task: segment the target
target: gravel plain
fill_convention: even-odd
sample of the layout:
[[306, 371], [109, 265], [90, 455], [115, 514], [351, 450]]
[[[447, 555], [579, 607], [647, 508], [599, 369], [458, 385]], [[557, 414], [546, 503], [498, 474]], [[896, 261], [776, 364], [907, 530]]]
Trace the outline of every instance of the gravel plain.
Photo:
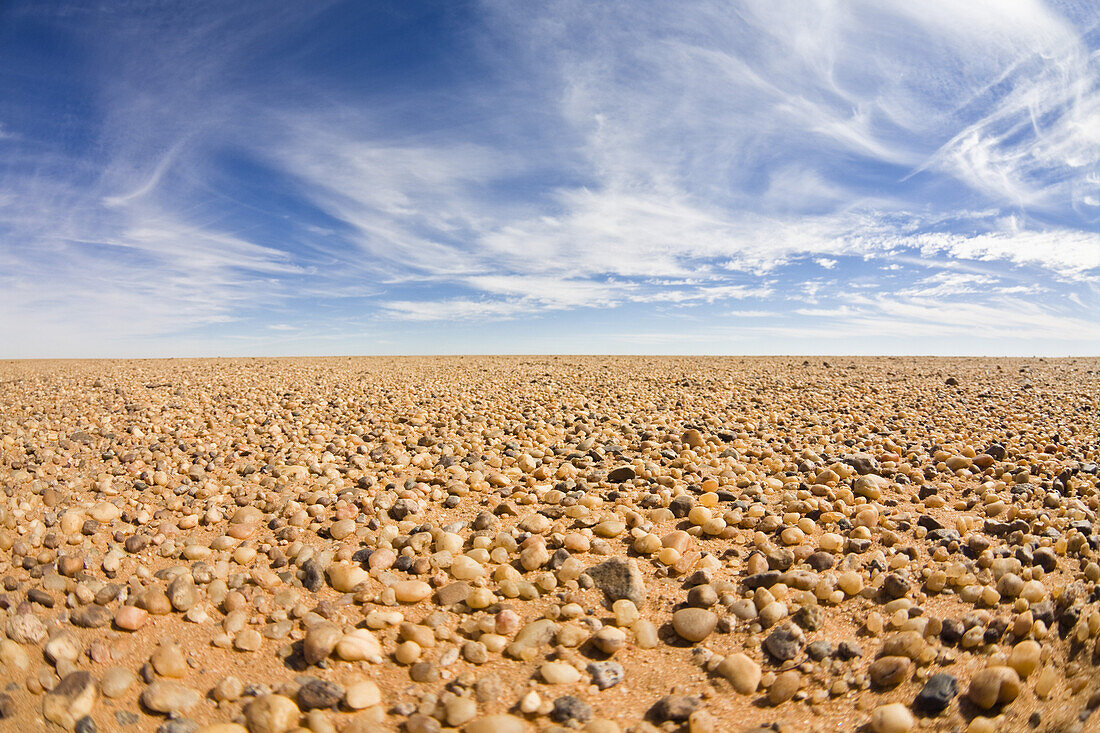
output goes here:
[[0, 730], [145, 731], [227, 733], [430, 731], [810, 731], [1100, 731], [1100, 539], [1096, 395], [1098, 359], [499, 357], [377, 358], [2, 362], [0, 375]]

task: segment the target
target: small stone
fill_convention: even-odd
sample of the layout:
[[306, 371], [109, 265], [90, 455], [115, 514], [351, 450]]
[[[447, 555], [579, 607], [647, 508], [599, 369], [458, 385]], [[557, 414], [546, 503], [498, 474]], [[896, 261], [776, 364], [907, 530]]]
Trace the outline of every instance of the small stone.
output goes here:
[[585, 723], [592, 719], [593, 715], [591, 707], [579, 698], [571, 695], [567, 695], [558, 698], [554, 701], [550, 716], [553, 721], [569, 726]]
[[468, 697], [456, 697], [447, 701], [445, 705], [445, 711], [446, 721], [449, 726], [455, 727], [463, 725], [476, 717], [477, 711], [477, 706], [475, 701]]
[[633, 633], [635, 638], [635, 642], [638, 647], [644, 649], [651, 649], [657, 647], [659, 640], [658, 632], [655, 624], [649, 620], [642, 618], [635, 622], [631, 627]]
[[49, 639], [43, 647], [44, 655], [56, 666], [59, 661], [75, 662], [81, 654], [81, 648], [76, 638], [71, 633], [60, 633]]
[[643, 576], [634, 559], [613, 558], [587, 569], [586, 573], [600, 590], [605, 594], [610, 603], [622, 599], [630, 600], [638, 607], [643, 606], [647, 595]]
[[342, 592], [354, 592], [359, 585], [367, 582], [371, 575], [360, 567], [346, 563], [334, 563], [327, 568], [326, 573], [330, 585], [336, 590]]
[[464, 730], [465, 733], [526, 733], [528, 727], [524, 720], [507, 714], [501, 714], [487, 716], [467, 724]]
[[1009, 655], [1007, 665], [1013, 668], [1021, 678], [1026, 678], [1038, 668], [1041, 661], [1041, 645], [1033, 640], [1024, 640], [1015, 645]]
[[691, 642], [699, 642], [706, 638], [714, 629], [717, 622], [717, 615], [710, 611], [702, 608], [683, 608], [673, 614], [672, 621], [675, 631], [684, 639]]
[[815, 661], [821, 661], [831, 656], [835, 651], [833, 646], [829, 641], [823, 640], [817, 640], [807, 645], [805, 650], [808, 657]]
[[157, 673], [164, 677], [177, 678], [183, 677], [188, 670], [183, 651], [177, 644], [161, 644], [153, 653], [150, 658], [150, 662]]
[[302, 576], [301, 580], [303, 587], [312, 592], [317, 593], [324, 585], [324, 572], [316, 559], [311, 558], [302, 564]]
[[958, 693], [958, 685], [956, 677], [947, 673], [938, 673], [931, 676], [924, 685], [916, 697], [914, 704], [918, 710], [935, 715], [940, 713], [947, 708]]
[[868, 674], [874, 686], [881, 689], [891, 689], [898, 686], [908, 678], [912, 664], [908, 657], [894, 656], [888, 656], [877, 659], [868, 669]]
[[592, 678], [592, 682], [601, 690], [607, 689], [620, 683], [624, 678], [624, 670], [620, 663], [613, 661], [604, 661], [602, 662], [592, 662], [587, 665], [586, 669]]
[[363, 681], [350, 685], [347, 689], [345, 695], [345, 703], [350, 709], [357, 710], [367, 708], [381, 703], [381, 692], [377, 684], [372, 681]]
[[572, 684], [578, 681], [581, 675], [579, 671], [571, 665], [564, 662], [558, 662], [553, 661], [543, 663], [538, 670], [543, 680], [549, 684]]
[[239, 651], [250, 652], [259, 650], [261, 648], [263, 641], [261, 634], [256, 629], [244, 629], [235, 636], [233, 642], [234, 648]]
[[148, 616], [148, 612], [143, 609], [134, 606], [124, 605], [117, 610], [114, 617], [114, 623], [120, 629], [128, 631], [135, 631], [139, 629], [146, 623]]
[[636, 477], [635, 469], [629, 466], [622, 466], [614, 469], [608, 473], [607, 480], [611, 483], [621, 483], [632, 480]]
[[199, 728], [198, 723], [187, 718], [173, 718], [164, 722], [157, 728], [156, 733], [196, 733]]
[[89, 672], [79, 671], [67, 675], [51, 690], [43, 698], [43, 716], [48, 720], [68, 730], [73, 730], [78, 720], [92, 712], [98, 697], [97, 685]]
[[998, 704], [1006, 704], [1012, 702], [1020, 693], [1022, 686], [1019, 675], [1013, 668], [1006, 666], [991, 666], [977, 672], [972, 678], [967, 693], [969, 700], [982, 709], [988, 710]]
[[431, 595], [431, 586], [422, 581], [412, 580], [396, 582], [392, 587], [394, 591], [397, 601], [403, 603], [417, 603], [426, 599]]
[[329, 529], [330, 536], [334, 539], [338, 540], [342, 540], [354, 533], [356, 526], [354, 519], [347, 518], [337, 521], [332, 524]]
[[804, 642], [804, 634], [798, 626], [792, 623], [785, 623], [777, 628], [765, 638], [764, 647], [771, 656], [778, 661], [789, 661], [795, 659], [802, 650]]
[[101, 679], [100, 686], [101, 691], [105, 697], [113, 699], [121, 697], [126, 694], [137, 680], [136, 675], [131, 670], [121, 667], [112, 667], [104, 671]]
[[444, 586], [437, 591], [437, 600], [440, 605], [449, 606], [465, 601], [472, 591], [471, 585], [463, 581], [455, 581]]
[[238, 699], [243, 695], [244, 687], [240, 680], [234, 676], [230, 675], [222, 678], [216, 684], [213, 690], [213, 696], [215, 700], [232, 702]]
[[176, 611], [187, 612], [199, 602], [199, 594], [190, 574], [177, 576], [169, 585], [167, 595], [172, 606]]
[[557, 625], [551, 619], [538, 619], [527, 624], [519, 631], [512, 643], [506, 648], [505, 652], [509, 657], [522, 660], [533, 660], [540, 647], [550, 643], [557, 632]]
[[101, 628], [110, 624], [112, 620], [112, 615], [108, 609], [100, 605], [93, 604], [76, 609], [70, 613], [70, 619], [73, 625], [83, 628]]
[[916, 721], [908, 709], [900, 703], [891, 703], [877, 707], [871, 714], [870, 726], [872, 733], [909, 733], [915, 725]]
[[245, 709], [245, 720], [250, 733], [284, 733], [297, 726], [300, 712], [293, 700], [281, 695], [269, 694], [258, 697], [250, 702]]
[[789, 670], [778, 675], [775, 680], [769, 688], [767, 693], [768, 701], [773, 705], [778, 705], [791, 699], [798, 691], [801, 686], [801, 675], [796, 670]]
[[376, 637], [368, 629], [357, 629], [341, 637], [335, 648], [336, 656], [345, 661], [368, 661], [374, 663], [382, 662], [382, 649]]
[[148, 685], [143, 691], [140, 697], [142, 704], [152, 711], [165, 714], [176, 714], [185, 712], [196, 705], [201, 701], [201, 695], [196, 691], [178, 682], [159, 680]]
[[815, 631], [821, 626], [824, 620], [824, 611], [819, 605], [805, 605], [798, 608], [796, 612], [792, 615], [792, 621], [802, 628], [808, 631]]
[[658, 723], [670, 721], [677, 722], [684, 722], [688, 720], [691, 714], [700, 707], [701, 703], [699, 697], [683, 695], [668, 695], [659, 699], [650, 709], [649, 714]]
[[716, 671], [728, 680], [736, 692], [743, 695], [753, 694], [757, 689], [761, 681], [762, 673], [760, 665], [743, 653], [736, 653], [726, 657], [718, 664]]
[[625, 646], [627, 638], [625, 632], [618, 628], [613, 626], [605, 626], [593, 635], [591, 640], [593, 645], [602, 652], [606, 654], [613, 654]]
[[297, 706], [302, 710], [324, 709], [336, 707], [346, 695], [342, 687], [332, 682], [314, 678], [302, 685], [299, 689], [297, 695]]
[[8, 637], [13, 641], [20, 644], [38, 644], [46, 638], [46, 629], [43, 623], [36, 615], [29, 613], [20, 613], [10, 617], [7, 622], [6, 629]]
[[330, 656], [338, 643], [344, 635], [339, 627], [332, 623], [324, 622], [310, 627], [302, 643], [302, 651], [303, 657], [308, 664], [314, 665]]

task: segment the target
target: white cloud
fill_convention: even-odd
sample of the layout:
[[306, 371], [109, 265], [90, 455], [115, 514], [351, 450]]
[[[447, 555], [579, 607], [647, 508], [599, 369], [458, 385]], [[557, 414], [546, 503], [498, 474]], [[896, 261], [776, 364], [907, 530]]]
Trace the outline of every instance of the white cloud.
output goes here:
[[[1050, 321], [1089, 325], [1091, 300], [1073, 299], [1099, 276], [1100, 59], [1081, 29], [1043, 3], [1024, 0], [912, 3], [764, 1], [739, 4], [484, 3], [485, 27], [470, 30], [504, 46], [492, 85], [461, 87], [454, 100], [477, 124], [441, 113], [407, 129], [384, 122], [388, 106], [416, 105], [419, 97], [358, 96], [332, 84], [301, 95], [313, 78], [283, 78], [272, 88], [300, 92], [297, 97], [237, 88], [227, 72], [249, 47], [272, 45], [304, 9], [283, 9], [257, 21], [253, 5], [223, 15], [187, 10], [177, 38], [145, 37], [143, 22], [121, 12], [109, 40], [131, 49], [122, 67], [90, 79], [105, 115], [96, 143], [102, 159], [74, 159], [55, 151], [0, 168], [1, 339], [33, 339], [38, 332], [76, 339], [169, 337], [258, 314], [261, 330], [291, 332], [286, 303], [306, 299], [360, 319], [432, 322], [511, 319], [590, 308], [623, 308], [677, 314], [739, 304], [731, 318], [833, 319], [837, 329], [897, 329], [903, 321], [963, 337], [948, 315], [1006, 334], [991, 312], [1008, 307], [1016, 338], [1069, 333]], [[302, 199], [301, 209], [235, 198], [220, 185], [224, 150], [292, 182], [281, 193]], [[1069, 314], [1021, 306], [1005, 296], [1039, 294], [1043, 277], [1062, 282], [1079, 310]], [[827, 279], [804, 280], [810, 263], [828, 271]], [[832, 303], [837, 292], [860, 293], [862, 302]], [[256, 208], [265, 227], [239, 213]]]

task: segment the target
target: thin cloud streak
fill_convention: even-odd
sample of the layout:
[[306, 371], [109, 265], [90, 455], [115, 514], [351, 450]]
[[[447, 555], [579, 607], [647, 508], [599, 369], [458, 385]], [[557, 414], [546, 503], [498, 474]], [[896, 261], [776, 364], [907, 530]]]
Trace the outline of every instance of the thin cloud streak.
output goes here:
[[[1072, 332], [1099, 348], [1096, 283], [1100, 270], [1100, 67], [1093, 10], [1082, 6], [1073, 21], [1042, 2], [905, 3], [751, 2], [743, 4], [523, 3], [481, 2], [469, 16], [449, 16], [449, 61], [462, 70], [439, 89], [428, 83], [445, 72], [384, 78], [376, 62], [363, 78], [320, 64], [312, 26], [353, 6], [334, 2], [304, 7], [181, 5], [162, 15], [76, 9], [72, 19], [25, 5], [12, 12], [80, 36], [84, 66], [56, 72], [79, 77], [90, 113], [53, 138], [17, 126], [21, 108], [0, 104], [0, 338], [22, 356], [45, 352], [64, 342], [91, 350], [100, 342], [131, 350], [186, 338], [232, 352], [249, 331], [291, 334], [294, 324], [340, 323], [350, 344], [358, 327], [400, 336], [407, 324], [489, 323], [481, 351], [493, 351], [509, 323], [553, 320], [567, 333], [598, 309], [608, 332], [674, 319], [743, 344], [742, 331], [717, 328], [721, 318], [770, 321], [756, 326], [793, 349], [808, 323], [829, 319], [829, 332], [854, 338], [898, 329], [967, 343], [967, 335], [944, 319], [950, 313], [974, 319], [1025, 350], [1032, 340], [1063, 341]], [[1060, 311], [1038, 303], [1058, 291]], [[992, 312], [1016, 314], [996, 325]]]

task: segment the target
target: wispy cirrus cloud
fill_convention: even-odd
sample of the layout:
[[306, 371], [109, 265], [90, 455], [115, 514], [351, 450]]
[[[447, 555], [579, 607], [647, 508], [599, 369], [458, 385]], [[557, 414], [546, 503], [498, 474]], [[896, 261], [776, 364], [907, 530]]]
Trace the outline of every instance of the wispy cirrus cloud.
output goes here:
[[[665, 334], [666, 319], [724, 337], [731, 348], [798, 349], [807, 323], [826, 323], [839, 340], [887, 331], [970, 344], [955, 322], [964, 316], [1024, 348], [1062, 349], [1094, 337], [1100, 269], [1100, 71], [1097, 10], [1085, 4], [1055, 6], [1035, 1], [953, 3], [707, 2], [693, 4], [484, 1], [465, 11], [410, 4], [171, 4], [139, 14], [124, 6], [48, 8], [21, 2], [0, 10], [9, 28], [31, 22], [73, 40], [71, 59], [12, 44], [0, 75], [9, 92], [0, 103], [0, 336], [19, 353], [170, 353], [177, 342], [235, 351], [257, 331], [290, 339], [300, 331], [341, 343], [413, 343], [409, 328], [442, 339], [457, 322], [481, 324], [479, 352], [517, 337], [502, 324], [533, 321], [566, 334], [593, 328], [593, 343], [625, 327]], [[1036, 301], [1059, 292], [1057, 308]], [[1016, 314], [996, 325], [992, 312]]]

